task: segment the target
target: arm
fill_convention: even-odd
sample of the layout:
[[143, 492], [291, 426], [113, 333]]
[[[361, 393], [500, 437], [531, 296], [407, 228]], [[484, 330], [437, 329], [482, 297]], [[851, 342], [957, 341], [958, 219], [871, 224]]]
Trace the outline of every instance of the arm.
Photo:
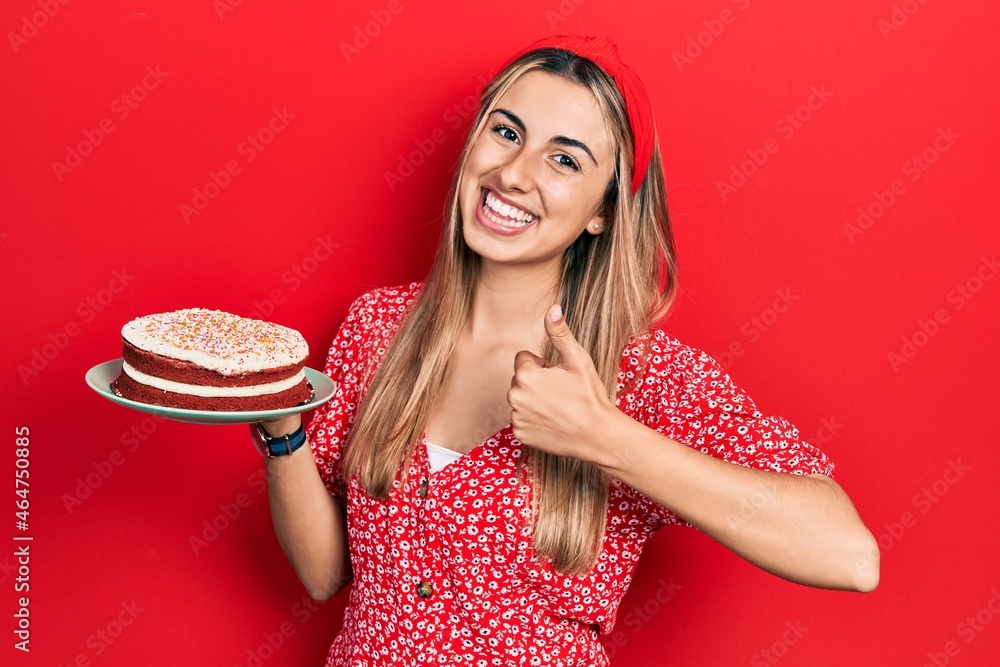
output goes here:
[[[332, 341], [323, 371], [338, 385], [335, 396], [316, 410], [307, 429], [308, 441], [291, 455], [264, 460], [272, 521], [277, 539], [298, 577], [312, 597], [317, 600], [329, 599], [343, 588], [353, 576], [350, 560], [346, 512], [346, 485], [340, 475], [340, 462], [357, 398], [357, 386], [367, 341], [361, 323], [371, 317], [371, 309], [378, 302], [376, 292], [370, 292], [355, 299]], [[273, 437], [293, 433], [301, 425], [301, 416], [293, 415], [286, 418], [264, 422], [263, 426]]]
[[[342, 589], [352, 577], [348, 546], [345, 501], [330, 494], [323, 483], [307, 442], [291, 455], [265, 459], [268, 492], [272, 521], [278, 541], [300, 580], [312, 598], [322, 600], [330, 598]], [[294, 432], [302, 422], [299, 414], [263, 424], [270, 434], [277, 436]]]
[[[646, 378], [658, 389], [643, 395], [655, 429], [631, 418], [613, 405], [587, 351], [578, 344], [557, 309], [550, 310], [545, 320], [545, 328], [561, 360], [554, 368], [526, 350], [517, 354], [509, 399], [514, 434], [520, 441], [542, 450], [591, 462], [653, 501], [707, 533], [745, 559], [777, 575], [807, 585], [863, 591], [874, 590], [879, 578], [879, 550], [842, 488], [823, 474], [806, 475], [753, 469], [748, 464], [788, 471], [816, 470], [814, 460], [791, 427], [765, 423], [750, 401], [707, 354], [693, 360], [689, 348], [683, 363], [673, 364], [667, 350], [662, 349], [657, 373], [647, 372]], [[734, 460], [722, 461], [685, 443], [718, 451]], [[682, 442], [660, 433], [661, 428], [686, 441]]]
[[862, 522], [847, 495], [836, 482], [823, 474], [799, 475], [762, 471], [721, 461], [650, 429], [614, 408], [596, 419], [591, 431], [601, 435], [589, 448], [591, 452], [602, 452], [593, 462], [610, 474], [681, 517], [750, 562], [778, 576], [806, 585], [871, 592], [879, 580], [879, 552], [873, 537]]

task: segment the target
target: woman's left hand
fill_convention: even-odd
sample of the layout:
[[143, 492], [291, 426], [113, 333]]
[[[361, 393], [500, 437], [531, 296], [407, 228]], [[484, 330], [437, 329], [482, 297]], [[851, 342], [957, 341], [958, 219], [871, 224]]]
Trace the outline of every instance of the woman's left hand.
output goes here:
[[511, 407], [512, 434], [520, 441], [537, 449], [558, 455], [569, 456], [596, 463], [601, 457], [600, 449], [602, 424], [619, 412], [611, 402], [589, 354], [574, 338], [557, 304], [546, 312], [544, 326], [559, 358], [558, 365], [547, 364], [545, 360], [526, 350], [517, 353], [514, 362], [514, 373], [506, 399]]

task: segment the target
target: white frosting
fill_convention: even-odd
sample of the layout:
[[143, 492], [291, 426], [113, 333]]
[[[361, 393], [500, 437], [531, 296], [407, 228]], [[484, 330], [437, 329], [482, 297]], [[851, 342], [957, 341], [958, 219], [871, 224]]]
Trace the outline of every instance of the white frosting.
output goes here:
[[223, 311], [193, 308], [145, 316], [130, 321], [122, 329], [122, 337], [137, 348], [167, 357], [187, 361], [226, 375], [243, 374], [302, 363], [308, 357], [308, 345], [299, 332], [277, 324], [237, 316]]
[[176, 393], [205, 397], [242, 397], [272, 394], [294, 387], [305, 378], [304, 370], [289, 378], [275, 382], [251, 386], [233, 387], [220, 387], [201, 385], [194, 385], [167, 380], [145, 374], [131, 366], [127, 362], [123, 362], [122, 371], [137, 382], [151, 387]]

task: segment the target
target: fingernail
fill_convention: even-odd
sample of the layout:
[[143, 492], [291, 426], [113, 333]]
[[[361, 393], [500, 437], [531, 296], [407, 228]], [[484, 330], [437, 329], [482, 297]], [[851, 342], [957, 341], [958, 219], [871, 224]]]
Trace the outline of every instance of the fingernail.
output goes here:
[[552, 322], [558, 322], [562, 317], [562, 311], [560, 306], [556, 305], [552, 311], [550, 317]]

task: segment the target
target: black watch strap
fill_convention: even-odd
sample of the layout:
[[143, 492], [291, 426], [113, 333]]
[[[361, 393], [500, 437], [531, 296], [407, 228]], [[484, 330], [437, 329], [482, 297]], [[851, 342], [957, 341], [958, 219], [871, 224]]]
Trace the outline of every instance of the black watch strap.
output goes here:
[[300, 425], [298, 429], [290, 434], [276, 437], [269, 434], [260, 422], [250, 425], [251, 432], [261, 454], [266, 457], [270, 458], [290, 455], [302, 446], [306, 440], [304, 425]]

